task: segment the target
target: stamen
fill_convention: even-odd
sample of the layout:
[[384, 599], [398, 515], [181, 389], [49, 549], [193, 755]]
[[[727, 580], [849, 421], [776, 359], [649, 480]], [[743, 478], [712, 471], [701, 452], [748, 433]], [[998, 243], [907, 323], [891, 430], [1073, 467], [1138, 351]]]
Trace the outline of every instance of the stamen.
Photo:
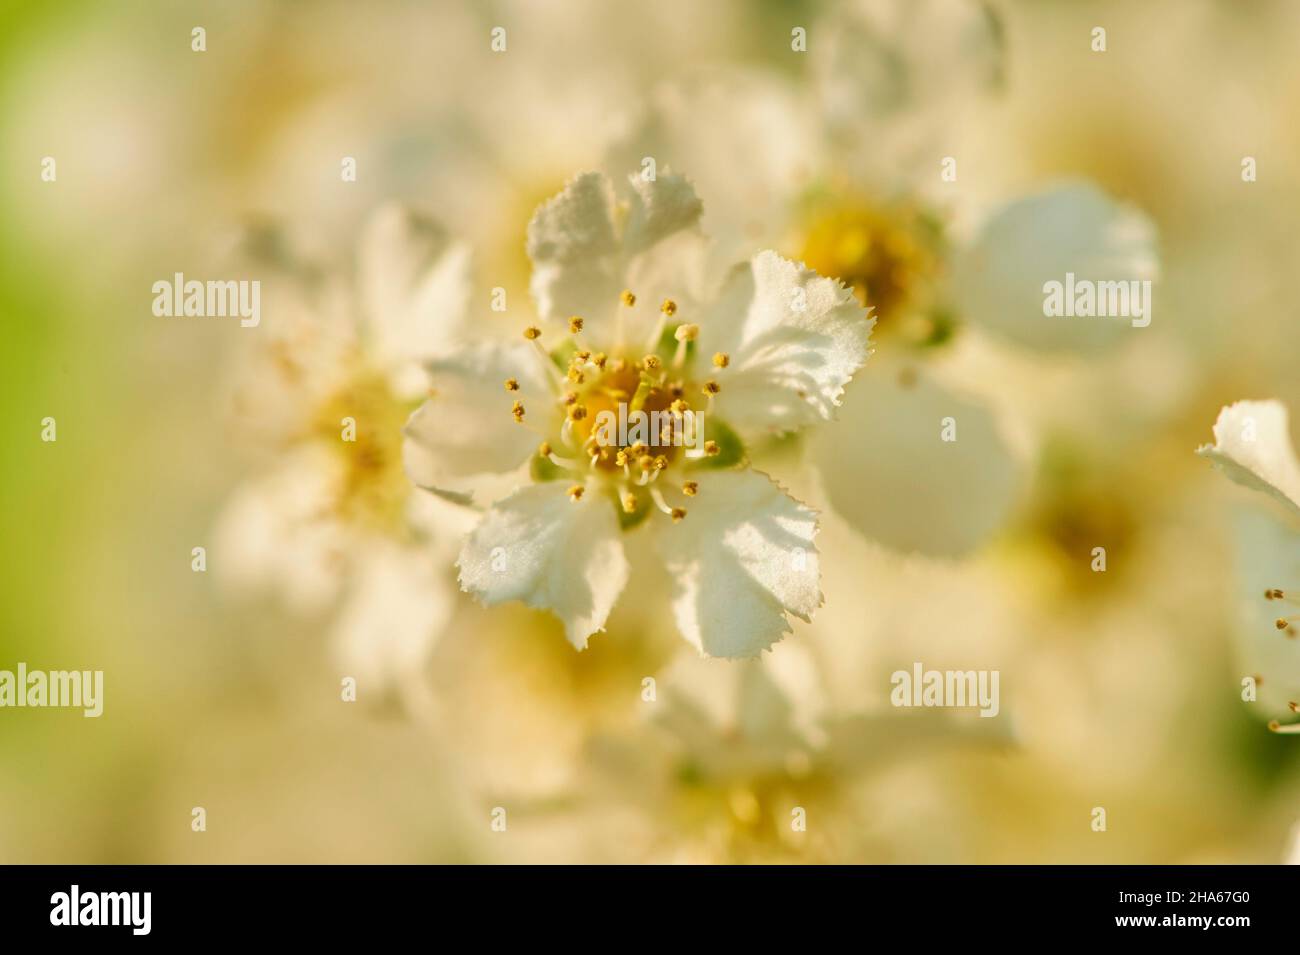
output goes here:
[[705, 382], [702, 389], [704, 393], [711, 396], [720, 393], [721, 388], [718, 382], [713, 380], [710, 380]]
[[541, 337], [541, 330], [535, 326], [528, 326], [524, 332], [524, 336], [527, 340], [534, 341]]
[[661, 360], [656, 354], [648, 354], [642, 359], [642, 364], [645, 369], [649, 371], [658, 370], [663, 365]]
[[572, 501], [576, 502], [580, 500], [584, 494], [585, 488], [583, 485], [573, 485], [568, 490], [568, 495]]
[[663, 496], [662, 492], [657, 488], [651, 488], [649, 492], [652, 499], [658, 509], [662, 512], [669, 515], [673, 514], [674, 508], [668, 505]]
[[717, 456], [721, 450], [716, 441], [712, 440], [706, 440], [704, 448], [705, 454], [708, 456]]
[[713, 355], [712, 362], [714, 366], [720, 369], [727, 368], [730, 362], [730, 358], [728, 354], [723, 352], [718, 352]]
[[519, 390], [520, 386], [518, 380], [514, 378], [508, 378], [504, 383], [505, 389], [509, 392], [515, 392]]
[[686, 481], [682, 487], [682, 492], [689, 497], [695, 497], [698, 493], [698, 483], [694, 481]]
[[538, 447], [537, 454], [541, 457], [550, 458], [553, 452], [552, 448], [548, 441], [543, 441]]
[[624, 289], [619, 297], [622, 304], [628, 307], [634, 306], [636, 301], [636, 296], [632, 291]]
[[691, 324], [683, 324], [678, 326], [673, 335], [678, 343], [673, 362], [674, 368], [680, 368], [684, 363], [687, 351], [688, 343], [695, 340], [698, 336], [698, 326]]
[[660, 310], [665, 316], [672, 317], [677, 312], [677, 305], [672, 299], [665, 299], [660, 308]]
[[573, 316], [569, 318], [568, 327], [571, 334], [577, 334], [583, 329], [584, 321], [580, 316]]
[[634, 513], [637, 508], [637, 499], [635, 495], [629, 492], [623, 495], [621, 499], [621, 503], [623, 511], [629, 514]]
[[688, 512], [684, 508], [676, 507], [669, 512], [674, 523], [677, 523], [684, 519]]
[[1268, 729], [1273, 732], [1279, 734], [1300, 734], [1300, 723], [1282, 725], [1278, 720], [1273, 720], [1268, 723]]
[[524, 420], [525, 412], [524, 406], [521, 401], [516, 400], [513, 404], [511, 412], [516, 422], [521, 422]]

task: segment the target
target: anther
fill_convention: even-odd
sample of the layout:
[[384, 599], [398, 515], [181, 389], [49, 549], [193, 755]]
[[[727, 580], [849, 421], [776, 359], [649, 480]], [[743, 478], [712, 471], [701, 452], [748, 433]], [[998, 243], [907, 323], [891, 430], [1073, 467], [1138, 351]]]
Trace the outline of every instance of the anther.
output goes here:
[[514, 378], [507, 378], [504, 384], [505, 389], [510, 392], [518, 391], [520, 387], [519, 382]]
[[718, 352], [713, 355], [712, 362], [714, 366], [721, 369], [729, 366], [730, 358], [728, 354], [723, 352]]
[[626, 289], [621, 293], [620, 298], [621, 302], [626, 306], [631, 307], [635, 305], [636, 297], [634, 293]]
[[573, 485], [568, 490], [568, 495], [572, 501], [576, 502], [580, 500], [584, 493], [585, 489], [583, 485]]
[[712, 440], [708, 440], [705, 442], [704, 449], [707, 456], [717, 456], [721, 450], [716, 441]]
[[525, 415], [525, 409], [523, 405], [520, 401], [516, 400], [513, 404], [511, 412], [517, 422], [522, 422]]
[[570, 407], [568, 414], [569, 419], [573, 421], [582, 421], [587, 415], [587, 410], [585, 406], [581, 404], [576, 404]]
[[674, 333], [675, 339], [679, 342], [695, 341], [698, 336], [699, 329], [698, 325], [690, 324], [683, 324], [678, 326]]
[[576, 334], [583, 329], [584, 321], [581, 317], [574, 316], [569, 318], [568, 325], [570, 333]]
[[651, 456], [647, 454], [643, 454], [638, 458], [637, 463], [641, 470], [647, 472], [651, 470], [655, 467], [655, 459]]
[[667, 316], [671, 317], [677, 312], [677, 305], [672, 299], [665, 299], [660, 308], [661, 312]]
[[628, 493], [622, 496], [621, 503], [624, 512], [631, 514], [637, 509], [637, 500], [635, 494]]
[[541, 334], [541, 330], [534, 326], [529, 326], [524, 331], [524, 337], [529, 340], [537, 340]]
[[693, 497], [698, 494], [698, 483], [694, 481], [688, 481], [683, 484], [682, 489], [683, 492], [686, 496]]
[[673, 522], [677, 523], [684, 519], [688, 512], [684, 508], [674, 507], [671, 511], [670, 515]]
[[552, 453], [552, 448], [548, 441], [543, 441], [538, 447], [537, 452], [540, 457], [548, 458]]
[[651, 371], [659, 369], [662, 364], [661, 360], [657, 355], [649, 354], [643, 358], [642, 363], [645, 369]]
[[710, 380], [705, 382], [702, 389], [705, 394], [712, 395], [717, 395], [721, 389], [719, 383], [713, 380]]

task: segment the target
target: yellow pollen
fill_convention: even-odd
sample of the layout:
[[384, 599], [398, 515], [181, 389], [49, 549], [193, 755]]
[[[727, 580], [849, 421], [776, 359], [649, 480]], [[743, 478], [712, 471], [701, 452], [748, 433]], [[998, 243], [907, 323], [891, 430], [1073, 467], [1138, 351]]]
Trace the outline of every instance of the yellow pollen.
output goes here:
[[624, 513], [632, 513], [636, 510], [637, 502], [635, 495], [630, 493], [623, 495], [621, 502]]
[[638, 466], [644, 471], [649, 471], [653, 469], [655, 465], [655, 459], [647, 454], [643, 454], [638, 459]]
[[670, 515], [674, 523], [677, 523], [686, 517], [687, 512], [684, 508], [674, 507], [671, 511]]
[[644, 443], [637, 443], [630, 448], [630, 453], [635, 457], [640, 457], [647, 454], [649, 449]]
[[591, 352], [584, 350], [580, 351], [576, 352], [574, 358], [576, 362], [585, 363], [591, 359]]
[[543, 441], [538, 447], [537, 452], [540, 457], [549, 457], [553, 451], [549, 442]]
[[574, 404], [569, 411], [569, 418], [574, 421], [580, 421], [586, 418], [587, 410], [585, 406], [581, 404]]
[[662, 313], [670, 317], [676, 313], [677, 309], [677, 305], [672, 299], [665, 299], [660, 308]]
[[535, 340], [539, 338], [541, 334], [540, 329], [534, 326], [529, 326], [524, 331], [524, 337], [529, 340]]
[[517, 422], [522, 421], [525, 414], [525, 409], [522, 403], [516, 400], [512, 407], [511, 412]]
[[729, 366], [730, 358], [728, 353], [718, 352], [713, 355], [712, 362], [714, 366], [721, 369]]
[[583, 318], [576, 316], [574, 316], [569, 319], [568, 325], [570, 333], [576, 334], [582, 330], [584, 323]]
[[598, 352], [590, 359], [599, 369], [604, 370], [607, 362], [607, 356], [603, 353]]
[[621, 293], [620, 298], [621, 302], [626, 306], [630, 307], [635, 305], [636, 297], [634, 293], [629, 290], [625, 290]]
[[682, 489], [683, 493], [687, 496], [693, 497], [698, 494], [698, 483], [693, 481], [688, 481], [683, 484]]
[[1290, 623], [1284, 618], [1279, 618], [1275, 621], [1275, 625], [1278, 630], [1286, 630]]
[[571, 391], [565, 393], [564, 398], [564, 403], [567, 405], [573, 405], [578, 400], [578, 393]]
[[680, 415], [690, 408], [689, 407], [688, 403], [682, 399], [679, 398], [670, 404], [670, 410], [675, 414]]
[[623, 450], [619, 450], [615, 457], [616, 466], [623, 467], [627, 465], [629, 458], [627, 452]]
[[706, 455], [713, 456], [720, 454], [720, 448], [716, 442], [712, 440], [707, 440], [704, 447]]
[[647, 370], [656, 370], [661, 367], [661, 360], [657, 355], [652, 354], [644, 356], [643, 365]]
[[519, 383], [515, 378], [510, 378], [505, 381], [504, 385], [506, 390], [511, 392], [518, 391], [520, 387]]
[[718, 394], [721, 389], [719, 383], [710, 379], [704, 384], [702, 389], [705, 394], [714, 395]]
[[659, 455], [654, 458], [653, 462], [654, 470], [661, 471], [667, 468], [668, 464], [668, 458], [664, 455]]
[[582, 371], [578, 367], [574, 366], [569, 368], [567, 375], [568, 378], [575, 383], [581, 384], [585, 381], [585, 377]]
[[572, 501], [576, 502], [582, 498], [585, 488], [581, 485], [573, 485], [568, 490], [568, 495]]
[[698, 336], [699, 329], [698, 325], [690, 324], [684, 324], [679, 326], [675, 331], [674, 336], [678, 342], [694, 341]]

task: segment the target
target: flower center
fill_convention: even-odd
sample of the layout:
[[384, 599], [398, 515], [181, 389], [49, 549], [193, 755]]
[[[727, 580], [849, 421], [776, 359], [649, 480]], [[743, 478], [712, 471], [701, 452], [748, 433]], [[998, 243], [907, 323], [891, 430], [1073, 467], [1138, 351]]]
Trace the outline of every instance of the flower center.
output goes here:
[[[573, 479], [568, 495], [575, 501], [582, 500], [592, 480], [617, 500], [624, 526], [632, 526], [656, 508], [677, 523], [687, 516], [686, 501], [698, 493], [698, 482], [663, 478], [664, 474], [699, 459], [719, 456], [720, 444], [705, 437], [705, 418], [722, 386], [717, 380], [697, 381], [691, 373], [698, 327], [689, 323], [669, 324], [679, 309], [673, 300], [665, 300], [640, 353], [624, 347], [610, 355], [587, 348], [582, 336], [586, 321], [576, 315], [568, 321], [569, 340], [549, 349], [541, 343], [541, 330], [533, 326], [525, 330], [525, 338], [533, 342], [556, 393], [554, 404], [560, 413], [537, 433], [543, 438], [532, 472], [537, 479]], [[524, 400], [515, 400], [511, 413], [519, 424], [531, 425]], [[636, 294], [626, 290], [618, 297], [621, 309], [635, 308]], [[715, 371], [728, 366], [730, 358], [721, 352], [712, 358]], [[506, 391], [519, 391], [520, 384], [512, 378], [505, 382]]]
[[390, 530], [401, 525], [410, 488], [403, 469], [401, 453], [402, 428], [411, 408], [393, 394], [386, 377], [377, 371], [365, 369], [355, 375], [323, 403], [315, 416], [310, 437], [323, 442], [336, 451], [341, 467], [334, 507], [334, 517], [380, 530]]
[[951, 319], [938, 310], [925, 311], [925, 298], [934, 285], [941, 265], [941, 236], [939, 224], [931, 217], [910, 206], [879, 207], [852, 200], [812, 214], [804, 231], [800, 259], [820, 274], [836, 277], [851, 288], [863, 305], [874, 307], [879, 332], [895, 333], [916, 344], [939, 344], [952, 333]]

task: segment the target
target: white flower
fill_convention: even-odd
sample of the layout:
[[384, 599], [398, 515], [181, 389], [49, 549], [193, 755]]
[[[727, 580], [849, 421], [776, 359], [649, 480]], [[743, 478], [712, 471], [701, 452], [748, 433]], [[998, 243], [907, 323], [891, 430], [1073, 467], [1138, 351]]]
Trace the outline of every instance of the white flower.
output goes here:
[[220, 577], [242, 589], [267, 591], [284, 599], [295, 613], [334, 612], [329, 637], [342, 672], [357, 679], [359, 691], [368, 697], [414, 683], [454, 605], [455, 590], [443, 578], [430, 538], [445, 545], [461, 527], [458, 509], [412, 490], [403, 469], [401, 428], [423, 390], [420, 360], [434, 355], [439, 345], [462, 339], [468, 254], [432, 223], [394, 206], [379, 211], [363, 231], [355, 279], [299, 261], [273, 234], [254, 236], [255, 272], [266, 288], [264, 316], [241, 367], [236, 391], [239, 425], [250, 424], [271, 432], [280, 454], [270, 470], [236, 488], [217, 523], [212, 559]]
[[[844, 286], [768, 251], [714, 282], [700, 272], [705, 248], [698, 227], [702, 206], [686, 179], [662, 171], [653, 182], [632, 176], [629, 194], [620, 201], [605, 176], [582, 174], [536, 212], [528, 232], [534, 291], [544, 328], [529, 327], [522, 343], [465, 348], [430, 364], [434, 394], [407, 423], [407, 469], [416, 484], [461, 498], [475, 487], [472, 473], [529, 466], [532, 482], [492, 505], [468, 539], [459, 558], [461, 586], [490, 605], [513, 599], [551, 610], [564, 621], [569, 641], [580, 650], [601, 630], [624, 587], [635, 586], [625, 548], [644, 548], [657, 554], [674, 583], [673, 614], [682, 636], [705, 655], [754, 657], [789, 631], [787, 613], [808, 620], [820, 603], [815, 514], [763, 474], [747, 468], [746, 440], [780, 434], [830, 419], [850, 378], [866, 359], [872, 320]], [[612, 421], [645, 413], [648, 428], [611, 431]]]
[[[1300, 695], [1300, 559], [1300, 463], [1290, 439], [1288, 409], [1278, 401], [1241, 401], [1222, 409], [1213, 429], [1216, 443], [1198, 448], [1197, 453], [1207, 458], [1231, 480], [1266, 496], [1273, 506], [1242, 511], [1237, 521], [1238, 578], [1240, 583], [1241, 624], [1245, 632], [1248, 661], [1258, 676], [1259, 699], [1271, 709], [1296, 711]], [[1275, 719], [1268, 724], [1273, 731], [1300, 733], [1300, 724], [1281, 726]]]

